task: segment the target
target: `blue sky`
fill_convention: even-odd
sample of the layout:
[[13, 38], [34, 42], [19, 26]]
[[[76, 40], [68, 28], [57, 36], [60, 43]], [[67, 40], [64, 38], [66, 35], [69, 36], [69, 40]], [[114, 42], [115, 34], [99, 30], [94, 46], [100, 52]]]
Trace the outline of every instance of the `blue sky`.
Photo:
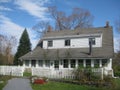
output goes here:
[[118, 49], [118, 45], [117, 41], [120, 36], [115, 31], [115, 22], [120, 16], [120, 0], [0, 0], [0, 34], [11, 35], [16, 36], [16, 37], [19, 41], [20, 36], [24, 29], [26, 27], [29, 33], [30, 39], [31, 39], [32, 47], [34, 48], [37, 43], [39, 39], [35, 38], [36, 37], [35, 33], [31, 30], [33, 26], [39, 22], [41, 20], [46, 20], [50, 21], [51, 19], [47, 12], [47, 7], [50, 6], [55, 6], [60, 10], [65, 12], [69, 15], [74, 7], [78, 7], [83, 8], [89, 10], [94, 17], [93, 26], [96, 27], [101, 27], [105, 25], [106, 21], [109, 21], [111, 26], [113, 26], [114, 32], [114, 46], [116, 51]]

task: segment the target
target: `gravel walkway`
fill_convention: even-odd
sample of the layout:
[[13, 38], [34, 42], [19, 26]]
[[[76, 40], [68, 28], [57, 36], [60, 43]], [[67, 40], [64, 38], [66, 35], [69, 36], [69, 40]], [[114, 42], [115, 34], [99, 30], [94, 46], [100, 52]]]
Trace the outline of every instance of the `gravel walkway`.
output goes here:
[[7, 85], [2, 89], [4, 90], [32, 90], [29, 79], [16, 78], [12, 78], [14, 79], [9, 80]]

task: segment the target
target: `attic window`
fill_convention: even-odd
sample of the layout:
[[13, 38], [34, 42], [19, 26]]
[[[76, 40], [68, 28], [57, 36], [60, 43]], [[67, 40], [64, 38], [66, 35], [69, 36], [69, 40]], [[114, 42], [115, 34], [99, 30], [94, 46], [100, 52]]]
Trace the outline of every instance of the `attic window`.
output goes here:
[[48, 41], [48, 47], [52, 47], [53, 45], [53, 41], [51, 40], [52, 41]]
[[65, 46], [70, 46], [70, 39], [66, 39], [68, 40], [65, 40]]
[[89, 44], [91, 42], [92, 45], [95, 45], [96, 43], [95, 39], [96, 38], [92, 37], [90, 38], [89, 39]]

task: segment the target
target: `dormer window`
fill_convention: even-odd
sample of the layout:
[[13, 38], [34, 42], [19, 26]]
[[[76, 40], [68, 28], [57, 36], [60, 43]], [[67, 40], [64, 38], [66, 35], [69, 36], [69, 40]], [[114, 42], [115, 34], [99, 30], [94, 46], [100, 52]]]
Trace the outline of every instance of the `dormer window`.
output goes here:
[[65, 46], [70, 46], [70, 39], [66, 39], [68, 40], [65, 40]]
[[48, 41], [48, 47], [52, 47], [53, 45], [53, 41], [51, 40], [52, 41]]
[[91, 43], [93, 45], [97, 44], [96, 43], [95, 39], [96, 38], [92, 37], [90, 38], [89, 39], [89, 43]]

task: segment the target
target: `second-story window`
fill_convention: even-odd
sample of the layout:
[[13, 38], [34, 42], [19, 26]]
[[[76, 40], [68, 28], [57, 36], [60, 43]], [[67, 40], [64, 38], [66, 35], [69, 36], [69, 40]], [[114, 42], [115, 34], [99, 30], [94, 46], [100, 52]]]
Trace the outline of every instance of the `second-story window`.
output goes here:
[[48, 41], [48, 47], [52, 47], [53, 45], [53, 41], [51, 40], [52, 41]]
[[68, 40], [65, 40], [65, 46], [70, 46], [70, 39], [66, 39]]

